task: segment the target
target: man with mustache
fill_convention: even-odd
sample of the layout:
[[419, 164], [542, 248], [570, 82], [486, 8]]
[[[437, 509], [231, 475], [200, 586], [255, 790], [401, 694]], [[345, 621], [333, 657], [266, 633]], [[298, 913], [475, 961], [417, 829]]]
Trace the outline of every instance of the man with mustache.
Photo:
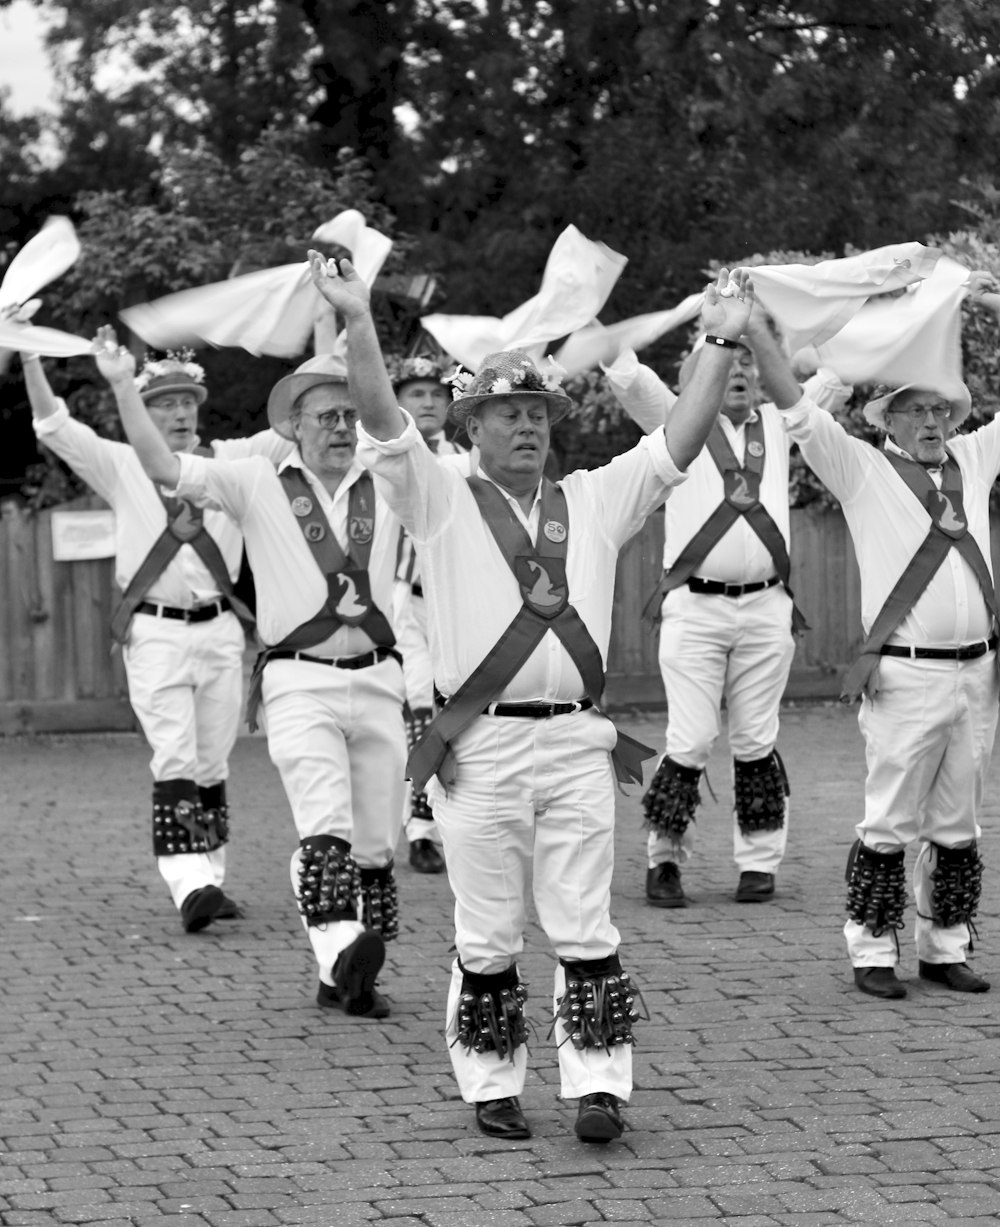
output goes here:
[[[54, 396], [37, 355], [22, 354], [23, 369], [37, 437], [113, 508], [115, 513], [116, 577], [124, 595], [112, 623], [113, 637], [121, 643], [130, 701], [151, 748], [153, 852], [186, 932], [197, 932], [216, 920], [239, 916], [239, 908], [222, 892], [230, 818], [226, 786], [241, 713], [245, 635], [239, 620], [251, 628], [253, 617], [234, 592], [242, 555], [242, 538], [232, 521], [216, 510], [203, 514], [190, 503], [165, 497], [145, 474], [132, 447], [100, 436], [71, 417], [64, 402]], [[143, 402], [167, 451], [174, 455], [199, 450], [198, 413], [207, 396], [202, 368], [181, 355], [148, 362], [132, 381], [132, 393]], [[269, 430], [246, 440], [216, 441], [208, 455], [231, 456], [258, 454], [275, 464], [289, 449], [289, 443]]]
[[386, 1018], [391, 1007], [375, 984], [385, 958], [385, 942], [398, 934], [398, 901], [392, 858], [401, 829], [405, 750], [402, 716], [403, 675], [391, 623], [391, 603], [400, 523], [374, 491], [371, 475], [356, 460], [356, 411], [341, 356], [324, 353], [306, 361], [274, 386], [267, 401], [271, 429], [295, 446], [279, 467], [263, 459], [213, 460], [169, 450], [131, 385], [128, 354], [112, 348], [98, 355], [99, 364], [111, 382], [127, 434], [150, 477], [179, 496], [222, 509], [242, 531], [256, 584], [258, 630], [265, 645], [251, 679], [247, 710], [253, 728], [258, 707], [262, 711], [269, 753], [281, 776], [299, 838], [290, 866], [293, 891], [318, 970], [317, 1004], [355, 1017]]
[[721, 296], [726, 277], [706, 291], [705, 322], [723, 342], [710, 348], [666, 426], [602, 468], [570, 474], [556, 485], [543, 479], [552, 425], [572, 407], [555, 370], [543, 375], [529, 355], [516, 349], [491, 355], [460, 385], [450, 410], [480, 451], [475, 475], [434, 462], [411, 418], [399, 408], [381, 357], [366, 286], [346, 261], [338, 268], [310, 252], [314, 282], [345, 320], [352, 392], [359, 410], [359, 452], [419, 548], [435, 679], [444, 705], [409, 761], [415, 788], [432, 778], [432, 799], [455, 901], [456, 939], [446, 1025], [449, 1055], [464, 1100], [475, 1106], [477, 1127], [492, 1138], [521, 1139], [531, 1134], [519, 1101], [526, 1074], [524, 988], [518, 972], [529, 890], [559, 961], [555, 975], [553, 1025], [564, 1097], [579, 1100], [574, 1132], [584, 1143], [610, 1142], [622, 1133], [621, 1107], [631, 1092], [632, 1024], [639, 1015], [610, 915], [615, 779], [641, 780], [641, 760], [652, 753], [620, 734], [600, 710], [619, 549], [683, 477], [715, 417], [733, 355], [731, 340], [742, 333], [753, 297], [747, 273], [735, 280], [733, 296]]
[[[755, 306], [746, 334], [736, 346], [718, 417], [705, 448], [690, 465], [689, 479], [665, 505], [664, 576], [649, 606], [659, 621], [659, 662], [668, 705], [665, 753], [643, 800], [648, 828], [646, 902], [659, 909], [687, 907], [680, 871], [694, 856], [700, 780], [721, 728], [721, 703], [726, 701], [734, 786], [733, 853], [739, 876], [735, 897], [741, 904], [770, 900], [787, 843], [790, 787], [776, 746], [780, 707], [794, 653], [793, 630], [804, 626], [789, 589], [789, 448], [780, 413], [763, 395], [753, 347], [771, 335], [767, 317]], [[654, 373], [627, 350], [606, 373], [624, 408], [645, 430], [654, 427], [675, 399]], [[811, 379], [826, 403], [842, 401], [851, 391], [825, 373]], [[681, 368], [682, 389], [705, 350], [703, 336]]]
[[[843, 699], [860, 699], [859, 722], [867, 752], [865, 807], [847, 863], [847, 920], [844, 931], [857, 989], [880, 1000], [906, 997], [907, 987], [896, 976], [905, 902], [904, 853], [909, 841], [920, 844], [912, 875], [916, 905], [915, 938], [919, 978], [962, 993], [983, 993], [991, 986], [967, 965], [981, 890], [983, 863], [978, 850], [983, 789], [997, 723], [997, 608], [990, 558], [989, 496], [1000, 469], [1000, 417], [965, 436], [956, 433], [972, 408], [968, 389], [902, 385], [869, 402], [864, 416], [886, 434], [883, 449], [848, 435], [841, 425], [806, 398], [781, 354], [775, 348], [759, 354], [766, 380], [807, 463], [841, 502], [859, 562], [864, 645], [845, 680]], [[971, 273], [968, 293], [1000, 317], [1000, 291], [989, 272]]]

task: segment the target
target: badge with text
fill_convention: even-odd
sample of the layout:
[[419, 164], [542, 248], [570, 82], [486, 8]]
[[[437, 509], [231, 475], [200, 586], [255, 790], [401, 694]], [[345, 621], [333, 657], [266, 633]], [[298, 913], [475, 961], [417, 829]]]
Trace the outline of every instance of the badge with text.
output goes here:
[[372, 601], [369, 576], [365, 569], [346, 569], [327, 577], [331, 605], [339, 618], [346, 626], [356, 626], [361, 624], [368, 615], [372, 607]]
[[305, 496], [298, 496], [291, 501], [291, 509], [296, 517], [303, 518], [310, 514], [313, 509], [313, 503], [311, 499]]
[[726, 471], [724, 477], [724, 494], [726, 502], [741, 511], [749, 509], [759, 502], [760, 475], [749, 471], [732, 469]]
[[964, 535], [968, 528], [960, 491], [945, 492], [940, 490], [934, 490], [927, 493], [926, 503], [927, 509], [936, 527], [949, 537], [958, 538]]
[[536, 613], [546, 619], [555, 618], [568, 605], [568, 587], [565, 570], [565, 560], [561, 558], [543, 558], [520, 555], [515, 558], [515, 573], [524, 602]]
[[764, 453], [764, 445], [755, 439], [747, 444], [747, 450], [750, 455], [755, 458], [760, 458]]
[[306, 524], [303, 531], [306, 540], [311, 543], [319, 542], [326, 536], [326, 529], [325, 525], [317, 521], [313, 521]]
[[374, 521], [372, 517], [358, 515], [349, 517], [348, 532], [351, 542], [360, 546], [368, 544], [372, 539], [374, 528]]
[[546, 521], [543, 527], [543, 535], [550, 541], [557, 544], [565, 541], [567, 534], [567, 530], [565, 525], [559, 521], [550, 519]]

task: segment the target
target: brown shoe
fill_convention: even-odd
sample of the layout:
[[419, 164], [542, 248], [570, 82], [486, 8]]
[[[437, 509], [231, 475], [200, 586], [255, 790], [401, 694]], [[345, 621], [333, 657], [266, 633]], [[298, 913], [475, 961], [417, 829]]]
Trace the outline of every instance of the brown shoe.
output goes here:
[[756, 871], [742, 871], [735, 895], [736, 902], [761, 902], [773, 896], [775, 891], [775, 879], [773, 874]]
[[856, 986], [864, 993], [882, 999], [900, 999], [907, 997], [907, 988], [897, 978], [893, 966], [867, 966], [854, 968], [854, 978]]
[[683, 891], [678, 865], [672, 862], [666, 862], [647, 870], [645, 893], [647, 901], [651, 906], [662, 908], [685, 908], [688, 903]]
[[920, 960], [918, 965], [920, 978], [933, 982], [940, 983], [957, 992], [974, 993], [983, 993], [990, 990], [990, 983], [973, 972], [965, 962], [936, 964]]

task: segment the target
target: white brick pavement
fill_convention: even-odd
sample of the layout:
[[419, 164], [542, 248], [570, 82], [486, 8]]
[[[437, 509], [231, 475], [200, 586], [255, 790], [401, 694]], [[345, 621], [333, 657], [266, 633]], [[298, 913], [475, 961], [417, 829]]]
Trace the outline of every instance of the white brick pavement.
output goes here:
[[[524, 962], [537, 1036], [524, 1104], [536, 1134], [529, 1143], [493, 1143], [475, 1132], [470, 1110], [457, 1099], [439, 1037], [451, 938], [447, 881], [417, 876], [399, 858], [404, 934], [391, 948], [384, 982], [394, 1007], [390, 1021], [353, 1020], [315, 1008], [311, 965], [287, 889], [287, 860], [295, 840], [281, 789], [259, 738], [240, 740], [231, 791], [236, 817], [229, 884], [249, 916], [183, 935], [149, 855], [146, 753], [131, 735], [0, 741], [0, 921], [2, 925], [0, 1029], [0, 1223], [12, 1227], [91, 1222], [106, 1227], [276, 1227], [281, 1224], [506, 1227], [606, 1222], [816, 1227], [852, 1223], [996, 1224], [1000, 1218], [1000, 992], [967, 998], [917, 982], [909, 934], [902, 944], [911, 997], [885, 1006], [854, 991], [841, 940], [844, 861], [861, 800], [862, 752], [852, 711], [833, 705], [787, 709], [780, 744], [794, 789], [790, 848], [771, 905], [736, 905], [729, 841], [727, 759], [717, 751], [709, 773], [719, 801], [708, 799], [700, 825], [704, 854], [684, 876], [693, 906], [671, 913], [645, 907], [638, 792], [620, 806], [615, 908], [626, 964], [643, 987], [654, 1018], [640, 1027], [630, 1132], [607, 1148], [582, 1147], [572, 1136], [573, 1107], [558, 1101], [555, 1063], [543, 1036], [552, 961], [537, 929]], [[999, 879], [994, 873], [1000, 781], [994, 768], [984, 845], [987, 873], [976, 967], [1000, 979]], [[646, 714], [626, 726], [658, 745], [660, 726]]]

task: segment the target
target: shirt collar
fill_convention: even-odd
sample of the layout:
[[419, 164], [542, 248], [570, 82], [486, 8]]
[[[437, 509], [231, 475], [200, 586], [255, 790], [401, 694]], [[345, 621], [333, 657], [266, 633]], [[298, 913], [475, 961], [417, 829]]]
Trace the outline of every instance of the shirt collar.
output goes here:
[[[277, 466], [277, 471], [281, 474], [287, 467], [295, 467], [301, 470], [308, 481], [313, 485], [325, 489], [317, 477], [305, 465], [297, 445]], [[338, 488], [337, 495], [346, 490], [366, 471], [355, 456], [352, 461], [344, 480]]]
[[[477, 470], [477, 476], [493, 484], [510, 504], [520, 507], [518, 500], [485, 472], [481, 465]], [[542, 489], [542, 481], [540, 480], [537, 487], [532, 503], [531, 511], [533, 512], [540, 502]]]

